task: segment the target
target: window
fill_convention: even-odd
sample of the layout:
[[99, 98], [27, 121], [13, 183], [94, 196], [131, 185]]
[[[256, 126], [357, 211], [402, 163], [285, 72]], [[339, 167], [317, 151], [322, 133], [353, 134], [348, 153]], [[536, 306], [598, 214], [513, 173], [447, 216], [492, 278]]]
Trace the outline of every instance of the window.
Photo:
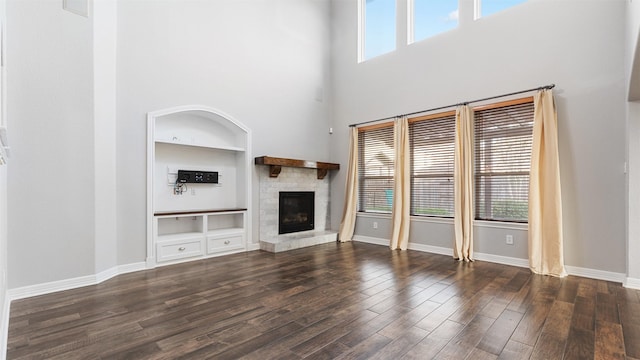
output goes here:
[[[528, 200], [529, 178], [533, 131], [534, 100], [530, 97], [474, 108], [474, 135], [475, 219], [482, 220], [528, 222]], [[409, 131], [411, 199], [410, 213], [414, 216], [427, 216], [452, 218], [454, 214], [455, 111], [412, 118], [409, 122]], [[359, 162], [358, 166], [359, 186], [359, 212], [391, 213], [393, 202], [394, 164], [395, 157], [393, 123], [388, 123], [359, 128]]]
[[413, 119], [409, 126], [411, 166], [411, 214], [446, 217], [453, 217], [454, 213], [454, 157], [455, 135], [455, 112], [450, 112]]
[[408, 43], [412, 43], [415, 41], [419, 41], [443, 32], [456, 28], [458, 24], [458, 0], [409, 0], [409, 36]]
[[475, 19], [493, 14], [527, 1], [528, 0], [476, 0], [475, 5], [476, 6], [475, 13]]
[[360, 4], [361, 8], [360, 13], [360, 52], [359, 61], [363, 61], [395, 50], [396, 46], [396, 4], [395, 0], [360, 0]]
[[507, 104], [503, 103], [475, 110], [475, 150], [475, 213], [476, 219], [522, 222], [528, 222], [528, 196], [530, 161], [532, 146], [533, 114], [534, 106], [530, 97]]
[[393, 196], [394, 162], [395, 153], [394, 146], [393, 126], [386, 123], [383, 127], [375, 126], [360, 129], [358, 142], [359, 160], [359, 211], [368, 212], [374, 212], [391, 213]]

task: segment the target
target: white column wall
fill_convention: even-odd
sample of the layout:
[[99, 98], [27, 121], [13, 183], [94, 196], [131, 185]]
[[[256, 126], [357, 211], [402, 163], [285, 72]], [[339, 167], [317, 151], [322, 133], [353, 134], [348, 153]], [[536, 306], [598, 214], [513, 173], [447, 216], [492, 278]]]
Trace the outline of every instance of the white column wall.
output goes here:
[[94, 96], [94, 128], [95, 154], [94, 162], [95, 172], [95, 270], [97, 274], [117, 266], [117, 244], [116, 201], [117, 197], [116, 178], [116, 75], [117, 5], [116, 0], [94, 0], [92, 4], [93, 28]]
[[11, 127], [11, 170], [8, 174], [8, 254], [8, 285], [10, 289], [93, 274], [95, 270], [94, 214], [95, 202], [93, 95], [93, 43], [92, 20], [64, 10], [60, 1], [35, 0], [31, 1], [8, 0], [7, 8], [7, 114]]
[[640, 288], [640, 262], [636, 260], [640, 254], [640, 45], [640, 1], [628, 1], [627, 6], [626, 53], [626, 62], [628, 90], [627, 121], [627, 158], [628, 164], [627, 187], [628, 191], [627, 204], [627, 277], [625, 286]]

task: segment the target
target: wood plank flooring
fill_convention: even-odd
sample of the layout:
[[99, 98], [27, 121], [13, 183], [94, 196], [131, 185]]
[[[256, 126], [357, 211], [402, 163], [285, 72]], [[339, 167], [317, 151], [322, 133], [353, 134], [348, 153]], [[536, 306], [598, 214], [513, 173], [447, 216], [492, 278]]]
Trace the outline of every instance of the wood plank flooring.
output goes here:
[[386, 247], [360, 243], [332, 243], [276, 254], [257, 251], [170, 266], [118, 276], [101, 284], [17, 301], [11, 304], [7, 359], [426, 359], [640, 359], [640, 292], [623, 288], [620, 284], [570, 276], [563, 279], [534, 275], [525, 269], [478, 261], [473, 263], [455, 262], [451, 257], [412, 251], [391, 251]]

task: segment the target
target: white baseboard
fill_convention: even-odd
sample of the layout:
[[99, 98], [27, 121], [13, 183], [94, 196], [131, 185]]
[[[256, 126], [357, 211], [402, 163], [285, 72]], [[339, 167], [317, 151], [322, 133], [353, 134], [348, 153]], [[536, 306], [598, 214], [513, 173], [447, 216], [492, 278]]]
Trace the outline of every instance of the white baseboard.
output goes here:
[[148, 269], [145, 262], [138, 262], [140, 263], [135, 263], [123, 265], [119, 265], [117, 266], [96, 274], [96, 280], [95, 285], [105, 281], [110, 279], [118, 275], [139, 271]]
[[109, 279], [110, 279], [118, 274], [118, 267], [116, 266], [98, 273], [95, 276], [95, 283], [100, 283]]
[[497, 255], [492, 254], [480, 253], [474, 253], [474, 258], [477, 260], [484, 261], [506, 265], [510, 265], [511, 266], [529, 268], [529, 263], [528, 259], [524, 259]]
[[[565, 266], [567, 273], [570, 275], [621, 283], [626, 287], [640, 289], [640, 279], [626, 278], [625, 274], [572, 266]], [[516, 258], [476, 252], [473, 257], [477, 260], [484, 261], [513, 266], [528, 268], [529, 264], [528, 259]], [[409, 243], [408, 249], [444, 255], [452, 256], [453, 252], [452, 248], [441, 247], [421, 244]], [[388, 239], [378, 238], [356, 235], [353, 238], [354, 241], [387, 246], [390, 244]]]
[[146, 264], [143, 262], [117, 266], [106, 270], [94, 275], [90, 275], [74, 278], [27, 286], [8, 290], [7, 296], [10, 301], [47, 294], [55, 292], [73, 289], [86, 286], [95, 285], [107, 280], [115, 276], [122, 274], [146, 269]]
[[251, 251], [260, 250], [260, 245], [259, 243], [257, 244], [248, 244], [247, 249], [247, 251]]
[[565, 265], [565, 269], [569, 275], [577, 276], [607, 281], [622, 283], [624, 282], [626, 275], [623, 273], [618, 273], [599, 270], [579, 267], [569, 266]]
[[640, 278], [633, 278], [627, 277], [623, 283], [623, 286], [627, 288], [635, 289], [640, 290]]
[[6, 359], [8, 336], [8, 330], [10, 311], [10, 300], [8, 294], [5, 294], [3, 299], [2, 310], [1, 308], [2, 314], [2, 322], [0, 325], [0, 333], [2, 337], [0, 340], [0, 359]]
[[389, 240], [387, 239], [378, 238], [365, 236], [358, 235], [354, 235], [352, 239], [354, 241], [372, 244], [385, 246], [389, 246]]
[[453, 250], [450, 248], [436, 246], [420, 244], [409, 243], [408, 246], [409, 249], [414, 250], [431, 253], [449, 256], [453, 257]]
[[[479, 253], [474, 253], [474, 258], [478, 260], [514, 266], [521, 267], [528, 267], [528, 260], [526, 259], [515, 258], [489, 254]], [[437, 254], [449, 256], [453, 257], [453, 249], [451, 248], [436, 246], [412, 243], [408, 243], [408, 249], [413, 250]], [[355, 241], [363, 242], [372, 244], [389, 246], [389, 240], [385, 239], [356, 235], [352, 238]]]
[[8, 296], [11, 301], [61, 291], [72, 289], [95, 284], [97, 283], [96, 279], [96, 275], [89, 275], [80, 277], [33, 285], [11, 289], [8, 290]]

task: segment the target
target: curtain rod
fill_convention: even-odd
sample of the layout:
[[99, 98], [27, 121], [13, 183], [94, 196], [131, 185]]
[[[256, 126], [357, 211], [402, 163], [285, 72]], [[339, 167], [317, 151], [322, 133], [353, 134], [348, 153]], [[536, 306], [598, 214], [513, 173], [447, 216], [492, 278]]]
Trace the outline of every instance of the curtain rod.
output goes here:
[[404, 116], [409, 116], [444, 109], [453, 107], [461, 105], [467, 105], [473, 103], [504, 97], [521, 94], [523, 93], [545, 89], [549, 90], [554, 88], [556, 84], [552, 84], [529, 89], [490, 97], [460, 103], [444, 106], [418, 111], [396, 116], [389, 117], [373, 120], [352, 124], [349, 125], [349, 127], [357, 127], [357, 126], [376, 122], [393, 119], [397, 117]]

